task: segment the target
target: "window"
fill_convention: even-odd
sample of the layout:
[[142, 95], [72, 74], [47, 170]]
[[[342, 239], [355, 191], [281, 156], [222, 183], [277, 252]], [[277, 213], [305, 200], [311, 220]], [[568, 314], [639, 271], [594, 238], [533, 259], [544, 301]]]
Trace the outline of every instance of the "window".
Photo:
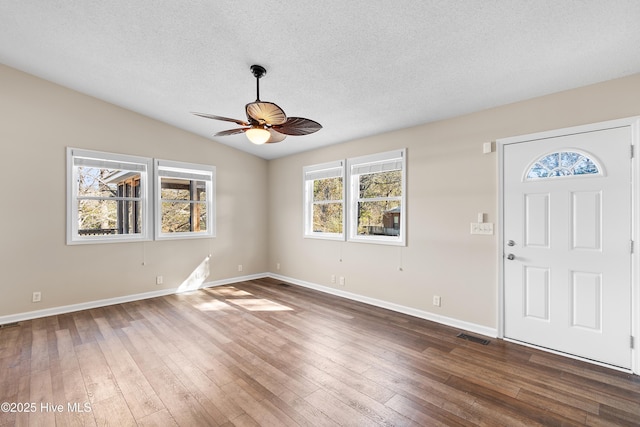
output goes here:
[[401, 245], [405, 244], [406, 215], [405, 210], [405, 156], [406, 150], [400, 150], [355, 158], [346, 160], [349, 179], [349, 240], [355, 241]]
[[343, 240], [347, 233], [349, 241], [354, 241], [398, 245], [405, 245], [406, 236], [405, 189], [406, 149], [304, 167], [303, 169], [304, 187], [304, 236], [309, 237]]
[[201, 165], [162, 160], [155, 160], [156, 206], [156, 239], [195, 237], [215, 237], [215, 204], [215, 166]]
[[601, 169], [590, 155], [578, 152], [570, 151], [561, 151], [545, 155], [540, 158], [529, 168], [526, 176], [526, 180], [531, 180], [556, 177], [580, 175], [601, 175]]
[[304, 189], [305, 204], [304, 211], [305, 237], [312, 237], [344, 240], [344, 172], [343, 161], [303, 167], [305, 191]]
[[68, 148], [67, 153], [67, 168], [68, 172], [67, 187], [67, 244], [114, 242], [148, 240], [151, 236], [151, 216], [148, 202], [149, 196], [148, 174], [152, 164], [151, 159], [139, 157]]

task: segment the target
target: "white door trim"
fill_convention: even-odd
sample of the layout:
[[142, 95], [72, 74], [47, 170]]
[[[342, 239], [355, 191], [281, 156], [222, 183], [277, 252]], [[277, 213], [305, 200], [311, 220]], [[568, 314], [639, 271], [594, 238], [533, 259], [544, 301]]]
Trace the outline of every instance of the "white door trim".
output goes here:
[[504, 296], [504, 193], [504, 149], [506, 145], [573, 134], [613, 128], [630, 126], [632, 137], [631, 144], [635, 152], [632, 161], [632, 238], [635, 244], [632, 260], [631, 284], [632, 292], [632, 320], [631, 331], [635, 342], [632, 351], [632, 372], [640, 376], [640, 253], [640, 193], [640, 172], [640, 116], [627, 118], [579, 126], [499, 139], [496, 143], [496, 150], [498, 154], [498, 225], [497, 229], [498, 287], [498, 314], [498, 337], [504, 338], [505, 305]]

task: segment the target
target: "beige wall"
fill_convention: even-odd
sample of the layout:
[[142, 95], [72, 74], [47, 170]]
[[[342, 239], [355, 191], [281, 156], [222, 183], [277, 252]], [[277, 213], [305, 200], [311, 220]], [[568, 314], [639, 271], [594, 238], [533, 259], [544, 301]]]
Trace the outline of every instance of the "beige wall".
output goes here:
[[[492, 328], [497, 326], [497, 244], [495, 236], [469, 235], [469, 223], [476, 220], [478, 211], [487, 213], [487, 222], [497, 222], [497, 154], [482, 154], [482, 143], [510, 136], [625, 117], [640, 115], [640, 74], [443, 121], [345, 143], [269, 162], [95, 99], [0, 65], [0, 138], [3, 162], [0, 172], [3, 194], [0, 222], [4, 226], [0, 243], [0, 316], [45, 309], [178, 287], [209, 253], [213, 254], [208, 282], [268, 272]], [[65, 245], [65, 150], [67, 146], [197, 163], [208, 163], [217, 166], [217, 238], [209, 239], [73, 246]], [[408, 151], [408, 246], [400, 247], [304, 239], [302, 223], [302, 166], [406, 147]], [[343, 288], [329, 282], [332, 274], [347, 278]], [[33, 290], [42, 292], [42, 303], [30, 303]], [[432, 306], [432, 295], [442, 296], [442, 308]], [[164, 275], [164, 285], [155, 285], [155, 276]], [[262, 213], [267, 205], [269, 216], [253, 214]], [[243, 264], [244, 272], [237, 272], [237, 264]]]
[[[178, 287], [208, 255], [212, 254], [208, 282], [240, 276], [267, 272], [267, 218], [254, 212], [263, 212], [267, 202], [267, 161], [112, 105], [0, 65], [0, 141], [2, 148], [0, 179], [2, 186], [0, 250], [0, 316]], [[209, 239], [67, 246], [65, 242], [66, 216], [66, 185], [65, 150], [66, 146], [180, 161], [215, 165], [217, 169], [217, 238]], [[31, 303], [32, 291], [42, 291], [42, 303]], [[157, 275], [164, 276], [164, 285], [155, 285]], [[243, 273], [237, 271], [237, 264], [244, 264]]]
[[[485, 221], [497, 223], [497, 154], [482, 154], [482, 143], [506, 137], [632, 116], [640, 115], [640, 74], [629, 77], [534, 99], [472, 114], [337, 145], [269, 162], [270, 223], [269, 228], [269, 270], [276, 273], [276, 263], [280, 263], [279, 275], [320, 285], [491, 328], [497, 328], [497, 236], [470, 235], [470, 223], [476, 221], [478, 211], [488, 214]], [[301, 173], [303, 166], [384, 151], [407, 147], [408, 223], [407, 246], [403, 248], [359, 243], [327, 241], [303, 238]], [[331, 283], [331, 274], [346, 277], [344, 288]], [[442, 296], [442, 307], [432, 306], [432, 295]]]

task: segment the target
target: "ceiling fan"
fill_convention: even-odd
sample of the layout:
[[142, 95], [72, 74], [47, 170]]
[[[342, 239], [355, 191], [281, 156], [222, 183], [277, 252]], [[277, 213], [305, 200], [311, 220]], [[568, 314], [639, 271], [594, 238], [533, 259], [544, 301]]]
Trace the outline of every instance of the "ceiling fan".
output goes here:
[[296, 136], [311, 134], [323, 128], [320, 124], [312, 120], [299, 117], [287, 117], [284, 111], [274, 103], [260, 101], [259, 81], [266, 73], [266, 69], [259, 65], [252, 65], [250, 68], [256, 79], [257, 94], [256, 101], [246, 104], [245, 108], [247, 117], [246, 121], [209, 114], [193, 112], [199, 117], [232, 122], [244, 127], [217, 132], [214, 136], [224, 136], [244, 133], [252, 143], [259, 145], [267, 143], [276, 143], [285, 139], [287, 135]]

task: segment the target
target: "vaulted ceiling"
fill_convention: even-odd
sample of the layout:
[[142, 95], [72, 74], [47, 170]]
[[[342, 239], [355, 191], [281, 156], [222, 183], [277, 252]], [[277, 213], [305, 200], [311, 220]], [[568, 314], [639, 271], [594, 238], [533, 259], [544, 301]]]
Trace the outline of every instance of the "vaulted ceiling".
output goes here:
[[[325, 1], [267, 0], [0, 0], [0, 62], [18, 69], [256, 155], [271, 159], [396, 129], [408, 127], [640, 72], [640, 0], [538, 0], [534, 1], [474, 0], [329, 0]], [[244, 104], [255, 100], [255, 79], [248, 68], [255, 63], [268, 69], [260, 88], [261, 100], [276, 102], [288, 115], [312, 118], [325, 127], [314, 135], [291, 137], [277, 144], [254, 146], [242, 135], [214, 138], [213, 133], [235, 127], [232, 123], [210, 120], [191, 115], [192, 110], [245, 120]]]

